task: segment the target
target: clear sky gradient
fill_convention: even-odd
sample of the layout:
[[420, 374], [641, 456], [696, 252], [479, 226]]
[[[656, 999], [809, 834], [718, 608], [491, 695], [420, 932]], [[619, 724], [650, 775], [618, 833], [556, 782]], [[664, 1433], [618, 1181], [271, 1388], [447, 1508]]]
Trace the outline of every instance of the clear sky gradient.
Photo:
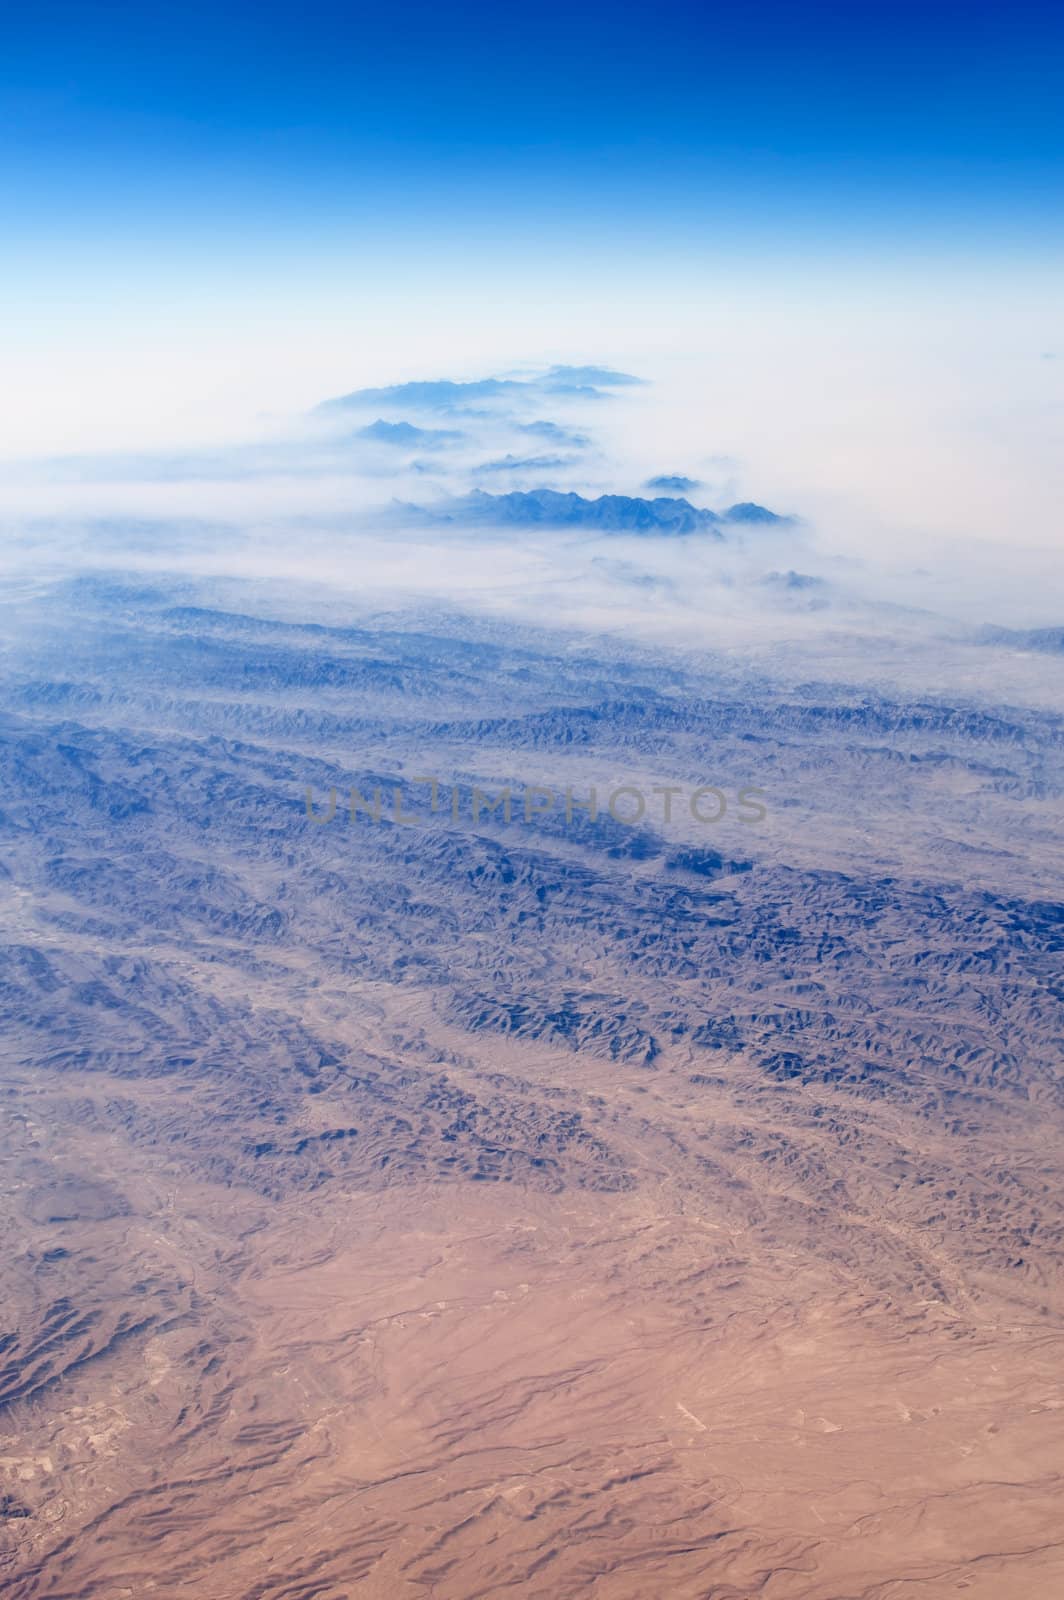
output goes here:
[[804, 238], [912, 228], [945, 242], [951, 228], [1036, 241], [1050, 228], [1049, 205], [1064, 172], [1064, 12], [1059, 5], [960, 3], [689, 5], [664, 3], [453, 7], [410, 0], [397, 8], [351, 4], [54, 4], [8, 11], [0, 76], [5, 110], [5, 210], [18, 240], [216, 233], [229, 240], [242, 231], [260, 243], [300, 225], [418, 231], [445, 217], [466, 225], [506, 216], [554, 234], [585, 214], [614, 237], [631, 231], [637, 213], [645, 226], [683, 233], [713, 214], [717, 230], [781, 242], [796, 228]]

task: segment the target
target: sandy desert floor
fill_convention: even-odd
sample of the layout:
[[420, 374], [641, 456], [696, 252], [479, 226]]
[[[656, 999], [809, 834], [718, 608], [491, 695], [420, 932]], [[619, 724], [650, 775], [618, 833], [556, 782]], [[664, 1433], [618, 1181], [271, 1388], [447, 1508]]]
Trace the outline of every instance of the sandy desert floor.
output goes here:
[[[977, 1306], [965, 1292], [966, 1270], [898, 1218], [856, 1213], [832, 1249], [801, 1195], [775, 1179], [778, 1209], [752, 1221], [737, 1163], [727, 1204], [669, 1156], [670, 1132], [721, 1119], [678, 1074], [655, 1077], [654, 1141], [643, 1138], [640, 1073], [602, 1067], [585, 1091], [610, 1093], [616, 1144], [644, 1169], [630, 1190], [546, 1193], [506, 1183], [428, 1183], [263, 1202], [207, 1183], [177, 1182], [110, 1136], [80, 1132], [47, 1090], [24, 1090], [25, 1121], [5, 1108], [7, 1231], [20, 1234], [5, 1303], [37, 1306], [37, 1339], [18, 1361], [32, 1393], [7, 1411], [0, 1443], [7, 1492], [3, 1572], [12, 1597], [200, 1595], [209, 1600], [422, 1596], [774, 1597], [1051, 1596], [1063, 1582], [1064, 1341], [1059, 1309], [1018, 1311], [984, 1285]], [[49, 1205], [20, 1178], [48, 1162], [71, 1176]], [[87, 1079], [67, 1086], [88, 1108], [110, 1089]], [[509, 1069], [534, 1066], [534, 1050], [502, 1046]]]
[[[0, 883], [0, 1589], [17, 1600], [642, 1600], [1054, 1600], [1064, 1586], [1064, 1076], [1061, 1071], [1061, 721], [1043, 707], [909, 699], [821, 683], [771, 685], [655, 659], [575, 663], [534, 637], [500, 643], [397, 631], [315, 630], [89, 590], [77, 590], [87, 621], [41, 610], [42, 663], [19, 657], [0, 740], [4, 865]], [[507, 825], [437, 817], [421, 828], [307, 821], [303, 788], [428, 771], [490, 783], [512, 769], [554, 784], [760, 781], [772, 808], [764, 831]]]

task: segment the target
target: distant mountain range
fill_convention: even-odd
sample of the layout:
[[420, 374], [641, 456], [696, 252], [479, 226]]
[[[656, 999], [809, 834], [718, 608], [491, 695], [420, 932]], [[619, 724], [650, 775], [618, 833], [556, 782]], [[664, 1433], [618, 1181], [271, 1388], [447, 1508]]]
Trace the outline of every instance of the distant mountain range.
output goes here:
[[386, 387], [361, 389], [325, 401], [315, 408], [317, 414], [340, 410], [402, 406], [422, 410], [449, 410], [473, 403], [537, 394], [578, 396], [594, 400], [603, 389], [642, 385], [643, 379], [602, 367], [553, 366], [545, 374], [527, 379], [497, 378], [493, 377], [470, 381], [438, 380], [414, 381]]
[[680, 494], [685, 494], [701, 486], [700, 481], [681, 474], [662, 474], [650, 478], [646, 482], [645, 487], [650, 489], [670, 491]]
[[318, 413], [350, 409], [366, 409], [400, 405], [417, 409], [449, 409], [472, 401], [495, 400], [510, 392], [521, 390], [527, 386], [517, 381], [490, 378], [469, 382], [457, 382], [450, 380], [415, 381], [387, 387], [362, 389], [324, 401], [315, 408]]
[[459, 440], [462, 436], [459, 431], [446, 429], [423, 429], [405, 421], [391, 422], [378, 418], [375, 422], [358, 430], [358, 437], [399, 446], [426, 446]]
[[659, 532], [671, 534], [709, 533], [720, 539], [722, 527], [732, 524], [785, 523], [791, 521], [753, 503], [740, 503], [721, 513], [694, 506], [684, 498], [660, 497], [652, 499], [611, 494], [589, 499], [577, 493], [542, 488], [498, 494], [477, 490], [433, 508], [413, 508], [435, 520], [448, 523], [469, 522], [506, 526], [527, 526], [584, 527], [617, 532]]

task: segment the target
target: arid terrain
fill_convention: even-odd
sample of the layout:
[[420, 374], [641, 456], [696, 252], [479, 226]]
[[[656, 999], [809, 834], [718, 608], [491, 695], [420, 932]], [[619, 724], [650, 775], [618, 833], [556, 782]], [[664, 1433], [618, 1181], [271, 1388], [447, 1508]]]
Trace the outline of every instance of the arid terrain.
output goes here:
[[[84, 578], [19, 595], [21, 633], [2, 661], [0, 1212], [0, 1589], [13, 1600], [488, 1600], [747, 1600], [1030, 1600], [1064, 1594], [1064, 718], [1016, 686], [1030, 656], [1012, 640], [946, 643], [954, 691], [920, 691], [920, 661], [874, 665], [840, 634], [830, 677], [795, 664], [584, 642], [456, 617], [297, 623], [260, 595], [204, 603], [191, 585]], [[687, 797], [713, 786], [729, 803], [719, 823], [699, 822]], [[646, 799], [639, 822], [611, 817], [605, 801], [622, 786]], [[472, 802], [511, 787], [511, 817]], [[739, 813], [742, 789], [759, 791], [764, 818]], [[599, 816], [563, 805], [596, 788]]]

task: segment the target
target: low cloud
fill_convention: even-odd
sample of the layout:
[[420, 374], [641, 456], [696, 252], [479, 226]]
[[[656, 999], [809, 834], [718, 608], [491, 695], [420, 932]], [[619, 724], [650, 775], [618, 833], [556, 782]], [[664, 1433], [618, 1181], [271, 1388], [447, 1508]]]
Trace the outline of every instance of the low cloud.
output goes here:
[[302, 589], [354, 609], [477, 613], [699, 648], [708, 636], [756, 645], [850, 639], [881, 641], [896, 653], [900, 640], [948, 639], [980, 653], [1050, 659], [1060, 632], [1028, 608], [1036, 586], [1016, 576], [1017, 601], [1009, 611], [1000, 563], [928, 548], [920, 569], [891, 559], [888, 543], [858, 560], [833, 543], [819, 523], [735, 494], [757, 489], [750, 467], [721, 452], [684, 450], [687, 460], [728, 465], [728, 476], [715, 485], [678, 473], [647, 476], [647, 455], [671, 456], [655, 388], [603, 366], [554, 366], [532, 376], [434, 380], [354, 391], [242, 443], [194, 449], [70, 457], [11, 464], [2, 469], [7, 507], [0, 557], [8, 581], [87, 569], [176, 575], [213, 589], [224, 581]]

